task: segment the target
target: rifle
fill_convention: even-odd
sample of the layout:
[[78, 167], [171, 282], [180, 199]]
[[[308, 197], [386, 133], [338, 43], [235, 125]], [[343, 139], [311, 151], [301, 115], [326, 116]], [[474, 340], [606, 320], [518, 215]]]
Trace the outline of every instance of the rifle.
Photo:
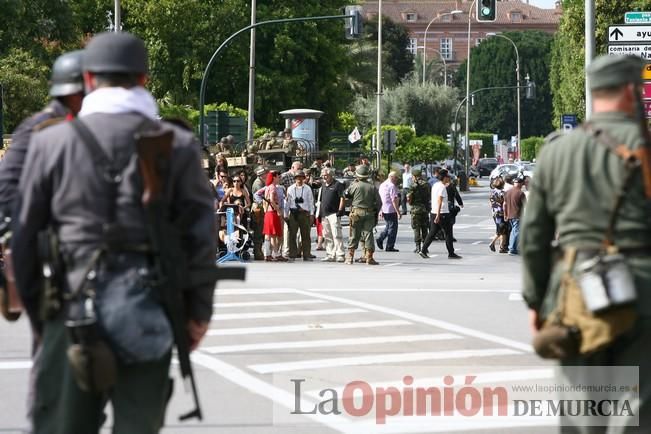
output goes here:
[[636, 86], [634, 90], [637, 108], [637, 114], [640, 125], [641, 132], [644, 142], [643, 146], [635, 152], [635, 156], [638, 160], [641, 166], [643, 179], [644, 183], [645, 195], [647, 199], [651, 199], [651, 134], [648, 127], [648, 122], [645, 115], [644, 105], [640, 91]]
[[231, 268], [219, 271], [216, 266], [200, 270], [190, 270], [184, 250], [181, 231], [183, 225], [176, 222], [172, 222], [168, 213], [169, 206], [164, 197], [165, 185], [169, 170], [174, 134], [172, 130], [160, 129], [136, 134], [136, 146], [143, 183], [142, 202], [146, 217], [148, 234], [154, 258], [156, 272], [158, 277], [155, 283], [172, 326], [181, 375], [187, 387], [189, 380], [196, 409], [178, 417], [182, 421], [192, 418], [203, 419], [190, 358], [189, 342], [184, 308], [183, 291], [195, 285], [208, 284], [215, 284], [217, 280], [226, 278], [244, 280], [244, 268]]

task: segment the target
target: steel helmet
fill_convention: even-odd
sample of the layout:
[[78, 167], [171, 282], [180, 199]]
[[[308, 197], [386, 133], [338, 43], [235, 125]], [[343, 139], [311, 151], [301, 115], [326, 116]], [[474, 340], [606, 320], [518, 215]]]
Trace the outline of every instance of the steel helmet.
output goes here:
[[82, 69], [82, 58], [83, 50], [78, 50], [66, 53], [58, 57], [53, 64], [50, 84], [49, 95], [53, 97], [64, 96], [82, 92], [84, 88], [83, 84]]
[[83, 67], [84, 71], [99, 73], [121, 73], [146, 74], [148, 71], [148, 59], [147, 50], [143, 41], [139, 38], [127, 32], [107, 32], [99, 34], [92, 38], [84, 50]]

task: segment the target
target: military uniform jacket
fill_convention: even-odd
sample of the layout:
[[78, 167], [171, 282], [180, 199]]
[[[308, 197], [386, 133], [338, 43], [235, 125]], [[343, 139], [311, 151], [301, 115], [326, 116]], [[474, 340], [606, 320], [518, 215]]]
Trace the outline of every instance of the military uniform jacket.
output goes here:
[[345, 193], [345, 197], [351, 199], [351, 208], [362, 208], [371, 210], [377, 213], [381, 207], [381, 200], [377, 188], [367, 180], [356, 180], [355, 182], [351, 183]]
[[423, 212], [425, 213], [430, 211], [430, 196], [431, 198], [430, 188], [429, 184], [425, 181], [421, 179], [417, 179], [408, 189], [407, 194], [411, 199], [411, 207], [412, 213]]
[[[33, 136], [20, 182], [21, 199], [13, 225], [12, 247], [16, 265], [16, 282], [30, 315], [33, 319], [39, 302], [35, 279], [40, 275], [37, 262], [37, 233], [50, 225], [57, 231], [62, 245], [96, 248], [103, 240], [103, 224], [107, 222], [110, 207], [115, 206], [115, 221], [124, 231], [130, 243], [147, 242], [144, 212], [141, 204], [142, 186], [133, 137], [135, 131], [143, 125], [144, 118], [138, 113], [120, 114], [92, 114], [82, 118], [83, 122], [94, 135], [109, 158], [128, 161], [117, 190], [115, 205], [111, 203], [108, 183], [104, 180], [93, 162], [89, 148], [76, 133], [70, 123], [59, 124]], [[199, 147], [192, 133], [164, 122], [162, 127], [174, 130], [174, 137], [166, 198], [170, 206], [169, 214], [173, 221], [187, 210], [192, 210], [189, 224], [182, 230], [188, 264], [191, 269], [214, 266], [214, 221], [212, 196], [205, 173], [201, 168]], [[204, 321], [211, 320], [214, 285], [210, 285], [193, 288], [185, 294], [188, 318]]]
[[[604, 239], [616, 193], [622, 186], [626, 171], [623, 161], [608, 149], [606, 145], [596, 142], [590, 134], [579, 128], [566, 135], [558, 136], [544, 145], [537, 161], [536, 171], [531, 184], [531, 190], [522, 220], [521, 244], [524, 266], [524, 299], [531, 308], [541, 311], [544, 317], [554, 307], [562, 268], [562, 261], [553, 262], [551, 244], [557, 232], [560, 247], [598, 248]], [[639, 169], [634, 175], [616, 222], [614, 238], [615, 244], [621, 248], [651, 246], [651, 202], [645, 198], [642, 178]], [[623, 113], [597, 113], [590, 120], [595, 129], [603, 129], [619, 143], [625, 144], [631, 149], [638, 149], [643, 143], [637, 121]], [[638, 306], [641, 314], [651, 316], [651, 255], [629, 257], [628, 262], [635, 277], [638, 294]]]
[[12, 207], [16, 194], [22, 170], [24, 165], [30, 139], [34, 130], [48, 121], [57, 118], [64, 118], [70, 112], [62, 103], [55, 99], [51, 102], [41, 111], [24, 120], [15, 130], [12, 137], [12, 143], [0, 164], [0, 211], [10, 216], [12, 212]]

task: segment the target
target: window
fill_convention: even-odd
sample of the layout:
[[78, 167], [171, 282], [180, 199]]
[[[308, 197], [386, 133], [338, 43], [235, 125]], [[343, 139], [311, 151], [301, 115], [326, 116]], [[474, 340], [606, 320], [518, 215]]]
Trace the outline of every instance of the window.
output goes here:
[[409, 42], [407, 48], [407, 50], [411, 53], [415, 55], [416, 54], [417, 46], [417, 38], [409, 38]]
[[522, 22], [522, 17], [523, 19], [522, 13], [519, 11], [512, 11], [510, 14], [510, 18], [511, 22], [515, 23], [519, 23]]
[[442, 57], [447, 60], [451, 60], [453, 52], [452, 51], [452, 39], [450, 38], [441, 38], [440, 43], [440, 49], [441, 57]]
[[410, 12], [405, 14], [405, 18], [407, 22], [413, 22], [417, 21], [417, 14], [415, 13]]

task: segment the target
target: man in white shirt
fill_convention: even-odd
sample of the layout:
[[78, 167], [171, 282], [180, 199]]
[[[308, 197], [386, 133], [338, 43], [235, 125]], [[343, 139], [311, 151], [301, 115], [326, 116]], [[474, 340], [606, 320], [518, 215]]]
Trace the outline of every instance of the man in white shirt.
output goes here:
[[431, 193], [431, 203], [430, 230], [419, 254], [424, 258], [429, 258], [428, 253], [428, 248], [433, 240], [435, 235], [441, 228], [445, 235], [445, 241], [449, 259], [460, 259], [461, 257], [454, 252], [452, 229], [452, 222], [448, 204], [447, 186], [450, 182], [450, 177], [447, 169], [440, 169], [438, 177], [439, 181], [432, 186]]
[[295, 183], [288, 188], [286, 202], [286, 213], [288, 229], [289, 253], [290, 260], [294, 260], [297, 256], [298, 252], [297, 241], [297, 232], [300, 231], [303, 261], [312, 261], [310, 233], [310, 229], [314, 221], [314, 200], [311, 187], [305, 184], [305, 174], [301, 169], [294, 173]]
[[410, 166], [407, 162], [404, 166], [404, 170], [402, 176], [401, 207], [401, 211], [402, 215], [407, 215], [407, 194], [413, 183], [413, 180]]

